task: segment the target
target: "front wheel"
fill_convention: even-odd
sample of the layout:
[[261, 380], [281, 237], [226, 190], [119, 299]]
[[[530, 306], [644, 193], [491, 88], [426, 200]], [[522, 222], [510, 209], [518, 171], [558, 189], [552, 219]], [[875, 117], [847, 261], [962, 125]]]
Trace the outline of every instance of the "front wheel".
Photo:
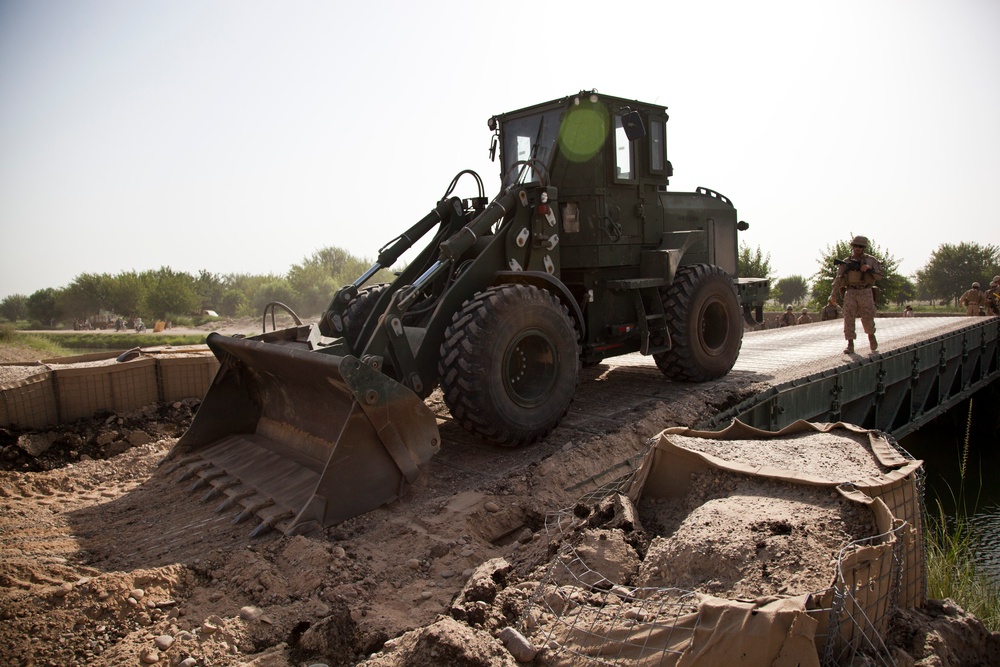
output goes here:
[[577, 332], [565, 306], [546, 290], [522, 284], [495, 286], [477, 294], [456, 313], [446, 332], [440, 355], [439, 369], [444, 399], [456, 421], [469, 431], [495, 444], [513, 446], [527, 444], [547, 435], [565, 415], [575, 393], [579, 371], [579, 346]]
[[362, 330], [373, 311], [379, 298], [389, 285], [380, 283], [363, 288], [359, 291], [356, 297], [349, 302], [342, 315], [343, 319], [344, 335], [351, 350], [358, 354], [362, 353], [365, 341], [360, 341]]
[[734, 366], [742, 344], [743, 329], [740, 302], [733, 279], [724, 271], [715, 265], [696, 264], [679, 268], [671, 285], [660, 290], [667, 319], [672, 346], [669, 351], [653, 355], [656, 364], [665, 375], [674, 380], [693, 382], [709, 381], [726, 375]]

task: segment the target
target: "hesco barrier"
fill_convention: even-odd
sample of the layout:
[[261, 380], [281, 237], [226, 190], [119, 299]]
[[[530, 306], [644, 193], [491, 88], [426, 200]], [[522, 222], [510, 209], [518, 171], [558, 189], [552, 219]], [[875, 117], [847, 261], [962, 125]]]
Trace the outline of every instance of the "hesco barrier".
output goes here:
[[0, 386], [0, 426], [27, 428], [41, 428], [84, 418], [102, 411], [129, 412], [150, 404], [204, 396], [220, 364], [204, 345], [179, 348], [166, 347], [142, 349], [133, 354], [135, 358], [120, 362], [114, 361], [121, 353], [117, 352], [44, 360], [35, 364], [40, 371], [13, 383]]
[[[575, 506], [549, 515], [545, 522], [551, 548], [559, 548], [520, 620], [520, 626], [535, 645], [548, 647], [550, 665], [718, 666], [763, 664], [831, 666], [846, 664], [894, 665], [884, 642], [895, 609], [919, 607], [926, 599], [922, 521], [923, 467], [883, 433], [845, 424], [797, 422], [778, 432], [761, 431], [736, 421], [719, 433], [670, 427], [661, 433], [635, 471], [580, 499]], [[597, 525], [630, 531], [640, 528], [638, 500], [681, 504], [694, 478], [717, 471], [836, 495], [851, 506], [870, 509], [875, 533], [848, 541], [833, 555], [832, 563], [804, 563], [828, 569], [828, 586], [817, 590], [797, 590], [755, 599], [729, 599], [680, 588], [637, 586], [607, 559], [615, 544], [603, 528], [597, 542], [584, 536]], [[870, 452], [885, 473], [873, 479], [838, 480], [796, 470], [793, 462], [783, 467], [729, 461], [673, 443], [672, 435], [719, 440], [764, 440], [834, 432], [840, 429], [868, 435]], [[723, 566], [701, 553], [707, 567]], [[719, 526], [720, 542], [726, 542], [726, 526]]]

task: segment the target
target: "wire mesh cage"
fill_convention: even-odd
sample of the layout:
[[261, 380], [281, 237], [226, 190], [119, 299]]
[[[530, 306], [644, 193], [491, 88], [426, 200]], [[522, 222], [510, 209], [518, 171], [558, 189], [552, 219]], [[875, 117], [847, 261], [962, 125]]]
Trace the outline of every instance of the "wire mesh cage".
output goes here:
[[923, 469], [890, 438], [877, 434], [899, 459], [899, 470], [880, 478], [838, 485], [839, 492], [866, 500], [881, 511], [880, 532], [843, 543], [829, 571], [829, 588], [765, 600], [720, 600], [686, 588], [631, 585], [635, 580], [595, 558], [581, 540], [582, 531], [595, 528], [595, 516], [630, 529], [626, 498], [637, 499], [647, 481], [652, 448], [626, 467], [631, 471], [582, 496], [575, 505], [547, 515], [544, 528], [547, 539], [558, 548], [519, 622], [523, 633], [548, 651], [547, 665], [615, 665], [640, 667], [691, 664], [692, 656], [724, 655], [704, 646], [720, 641], [719, 627], [739, 618], [734, 636], [724, 641], [745, 642], [753, 623], [777, 623], [779, 641], [794, 642], [794, 649], [810, 656], [806, 663], [827, 666], [853, 664], [895, 665], [885, 642], [895, 609], [920, 605], [926, 596], [921, 525]]

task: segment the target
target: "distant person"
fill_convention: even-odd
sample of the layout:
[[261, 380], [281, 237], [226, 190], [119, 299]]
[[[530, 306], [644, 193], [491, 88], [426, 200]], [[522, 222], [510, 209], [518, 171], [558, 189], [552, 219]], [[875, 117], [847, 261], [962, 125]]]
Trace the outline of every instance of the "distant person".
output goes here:
[[1000, 316], [1000, 274], [993, 277], [990, 285], [986, 293], [987, 315]]
[[854, 354], [854, 341], [856, 337], [856, 319], [860, 317], [864, 331], [868, 334], [871, 352], [877, 350], [875, 319], [876, 311], [874, 292], [875, 282], [883, 276], [879, 262], [872, 256], [865, 252], [868, 246], [868, 239], [863, 236], [855, 236], [851, 242], [851, 255], [837, 264], [837, 272], [832, 287], [829, 304], [837, 305], [837, 295], [843, 290], [844, 333], [847, 344], [843, 354]]
[[808, 308], [802, 308], [800, 316], [796, 319], [796, 324], [800, 325], [812, 323], [812, 318], [809, 313]]
[[981, 291], [979, 282], [973, 282], [971, 288], [964, 293], [959, 300], [962, 305], [966, 307], [966, 316], [976, 316], [980, 315], [981, 309], [985, 306], [986, 300], [986, 295]]
[[823, 307], [821, 311], [821, 321], [833, 320], [840, 318], [840, 312], [838, 307], [834, 304], [829, 303]]
[[779, 322], [779, 326], [783, 327], [787, 326], [791, 326], [796, 324], [796, 319], [791, 305], [787, 305], [785, 313], [781, 317]]
[[911, 305], [906, 305], [903, 312], [903, 316], [906, 317], [912, 317], [913, 315], [913, 310]]

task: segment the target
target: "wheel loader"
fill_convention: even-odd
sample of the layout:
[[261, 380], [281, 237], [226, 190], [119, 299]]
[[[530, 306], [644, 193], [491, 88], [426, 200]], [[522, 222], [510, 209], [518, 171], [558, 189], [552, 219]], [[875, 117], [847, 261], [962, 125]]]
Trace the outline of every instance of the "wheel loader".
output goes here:
[[[221, 366], [192, 424], [168, 457], [193, 485], [223, 499], [219, 508], [240, 507], [238, 518], [260, 517], [253, 534], [273, 528], [292, 535], [327, 527], [397, 499], [441, 446], [435, 417], [423, 401], [438, 385], [455, 421], [480, 438], [499, 446], [524, 446], [548, 435], [566, 413], [573, 398], [581, 368], [609, 357], [637, 352], [649, 357], [671, 381], [705, 382], [728, 374], [742, 347], [743, 320], [759, 322], [768, 290], [766, 279], [737, 278], [738, 231], [746, 230], [729, 198], [703, 187], [687, 193], [666, 190], [673, 170], [666, 151], [667, 107], [585, 92], [489, 118], [491, 156], [500, 166], [500, 193], [488, 199], [478, 173], [460, 171], [428, 214], [382, 247], [372, 268], [335, 293], [318, 322], [265, 332], [246, 338], [210, 334], [207, 341]], [[374, 275], [397, 264], [407, 251], [416, 253], [391, 283], [373, 283]], [[453, 193], [462, 178], [472, 179], [476, 196], [461, 198]]]

